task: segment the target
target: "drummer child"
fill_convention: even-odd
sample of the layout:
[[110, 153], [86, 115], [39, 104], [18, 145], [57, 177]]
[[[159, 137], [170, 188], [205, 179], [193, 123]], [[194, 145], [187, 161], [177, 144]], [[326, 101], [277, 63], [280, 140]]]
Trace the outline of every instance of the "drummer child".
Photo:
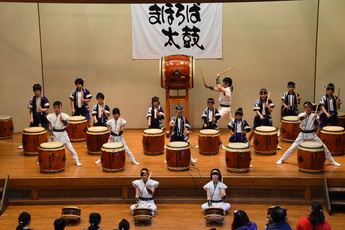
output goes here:
[[45, 129], [47, 130], [49, 126], [49, 121], [47, 120], [48, 110], [50, 105], [48, 99], [44, 96], [42, 94], [42, 86], [39, 84], [34, 84], [33, 87], [34, 97], [30, 98], [28, 106], [26, 107], [30, 109], [29, 115], [30, 113], [30, 127], [37, 127], [40, 125]]
[[318, 124], [318, 117], [316, 114], [312, 113], [312, 103], [308, 101], [303, 104], [305, 112], [301, 113], [298, 115], [298, 119], [301, 120], [300, 126], [301, 130], [301, 131], [296, 139], [291, 146], [284, 154], [276, 163], [277, 164], [281, 164], [289, 158], [298, 147], [300, 143], [306, 140], [310, 140], [315, 141], [322, 143], [325, 151], [325, 156], [328, 160], [331, 165], [340, 166], [342, 165], [338, 163], [333, 159], [333, 158], [330, 152], [327, 147], [315, 133], [315, 126], [317, 122]]
[[49, 130], [51, 138], [53, 141], [60, 142], [66, 145], [70, 152], [72, 157], [75, 161], [75, 163], [78, 167], [82, 165], [79, 161], [78, 156], [70, 141], [69, 137], [67, 133], [66, 128], [68, 126], [68, 122], [69, 116], [65, 113], [61, 112], [62, 107], [62, 103], [59, 101], [55, 101], [53, 104], [54, 113], [48, 114], [47, 118], [50, 123], [49, 124]]
[[214, 129], [219, 130], [218, 123], [217, 123], [220, 118], [221, 118], [221, 114], [218, 111], [214, 106], [215, 102], [213, 98], [209, 98], [207, 101], [207, 108], [205, 108], [202, 114], [202, 117], [201, 117], [204, 121], [202, 128], [203, 129]]
[[[184, 116], [183, 115], [184, 110], [182, 106], [177, 104], [175, 108], [176, 116], [171, 119], [169, 126], [173, 129], [172, 132], [170, 140], [170, 142], [178, 141], [187, 142], [189, 145], [189, 134], [190, 124], [187, 118]], [[191, 162], [194, 163], [197, 161], [192, 158], [194, 157], [191, 157]]]
[[254, 123], [253, 128], [249, 135], [248, 139], [251, 140], [253, 136], [255, 128], [259, 126], [273, 126], [272, 118], [271, 113], [272, 111], [275, 106], [273, 102], [273, 101], [268, 98], [267, 91], [265, 88], [262, 88], [259, 93], [260, 93], [260, 98], [255, 101], [254, 104], [253, 110], [256, 114], [254, 118]]
[[163, 125], [162, 121], [164, 120], [164, 112], [162, 107], [160, 106], [159, 97], [155, 96], [152, 98], [151, 106], [149, 108], [147, 114], [148, 126], [149, 130], [150, 128], [163, 129]]
[[242, 120], [243, 114], [243, 110], [242, 108], [238, 108], [235, 113], [235, 120], [232, 121], [227, 125], [230, 131], [230, 135], [229, 142], [238, 142], [247, 143], [248, 141], [246, 134], [247, 133], [251, 131], [251, 129], [249, 125], [246, 121], [247, 120]]
[[[117, 142], [122, 143], [129, 159], [130, 159], [133, 164], [137, 165], [141, 164], [136, 161], [134, 156], [128, 147], [123, 136], [124, 128], [127, 121], [120, 117], [120, 112], [119, 108], [114, 108], [112, 112], [113, 114], [113, 119], [108, 120], [106, 123], [110, 134], [108, 142]], [[101, 163], [101, 159], [99, 159], [99, 160], [94, 163], [97, 164]]]
[[90, 118], [90, 113], [88, 105], [92, 97], [91, 93], [86, 89], [83, 87], [84, 83], [84, 80], [80, 78], [75, 79], [75, 84], [76, 88], [70, 93], [69, 97], [70, 99], [72, 112], [73, 116], [84, 116], [88, 121], [88, 127], [92, 127], [92, 122]]
[[334, 85], [333, 83], [329, 83], [326, 88], [326, 95], [322, 96], [319, 103], [321, 105], [321, 109], [322, 111], [320, 115], [320, 121], [317, 133], [318, 136], [321, 130], [321, 129], [329, 123], [333, 126], [337, 126], [338, 124], [338, 109], [340, 109], [340, 105], [342, 104], [341, 99], [334, 95]]
[[96, 96], [97, 101], [98, 103], [93, 107], [92, 111], [92, 115], [94, 119], [94, 126], [106, 126], [106, 123], [110, 114], [110, 110], [109, 106], [104, 103], [105, 96], [104, 95], [104, 94], [99, 92]]

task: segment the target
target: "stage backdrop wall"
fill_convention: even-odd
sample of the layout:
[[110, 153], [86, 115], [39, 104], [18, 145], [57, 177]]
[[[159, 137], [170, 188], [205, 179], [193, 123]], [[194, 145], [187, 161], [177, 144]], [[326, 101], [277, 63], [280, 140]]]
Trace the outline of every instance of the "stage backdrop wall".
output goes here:
[[[85, 87], [90, 90], [94, 97], [90, 104], [91, 108], [96, 102], [96, 92], [102, 92], [107, 96], [106, 103], [112, 108], [119, 107], [123, 116], [128, 122], [127, 128], [146, 128], [145, 116], [152, 96], [159, 96], [165, 109], [165, 91], [160, 87], [159, 60], [131, 60], [131, 14], [130, 5], [111, 4], [44, 4], [22, 3], [0, 3], [0, 72], [1, 84], [0, 97], [1, 105], [0, 114], [9, 114], [14, 118], [15, 132], [21, 132], [28, 124], [28, 110], [26, 106], [32, 94], [32, 84], [43, 83], [45, 94], [52, 104], [56, 99], [62, 101], [64, 111], [70, 115], [69, 94], [74, 87], [74, 81], [76, 77], [86, 78]], [[259, 89], [265, 87], [271, 92], [271, 99], [276, 103], [276, 109], [273, 113], [274, 125], [279, 126], [280, 106], [280, 98], [285, 90], [287, 81], [295, 81], [304, 100], [318, 100], [325, 90], [319, 86], [331, 81], [339, 85], [343, 84], [344, 62], [344, 45], [343, 41], [345, 16], [340, 12], [345, 6], [343, 1], [325, 0], [321, 1], [320, 8], [319, 32], [317, 37], [317, 20], [318, 0], [313, 0], [300, 1], [249, 3], [227, 3], [223, 5], [223, 59], [196, 60], [195, 86], [191, 91], [191, 108], [190, 119], [193, 127], [200, 128], [202, 121], [200, 117], [209, 97], [218, 98], [218, 93], [204, 89], [199, 72], [203, 70], [207, 82], [211, 85], [215, 85], [214, 74], [232, 66], [236, 68], [224, 75], [233, 78], [234, 88], [232, 108], [234, 112], [240, 106], [244, 108], [245, 117], [251, 125], [254, 116], [253, 103], [259, 96]], [[42, 57], [41, 63], [39, 29], [41, 27]], [[318, 62], [315, 68], [315, 54], [318, 49]], [[221, 121], [221, 127], [226, 127], [227, 121]], [[333, 64], [337, 67], [334, 73]], [[333, 49], [329, 55], [329, 47]], [[324, 80], [326, 74], [328, 79]]]

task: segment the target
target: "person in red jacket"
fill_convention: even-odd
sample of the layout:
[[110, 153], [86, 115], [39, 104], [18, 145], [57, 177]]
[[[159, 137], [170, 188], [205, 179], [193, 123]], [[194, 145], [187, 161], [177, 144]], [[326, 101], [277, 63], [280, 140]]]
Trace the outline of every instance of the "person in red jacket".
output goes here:
[[325, 219], [325, 217], [323, 211], [323, 205], [318, 202], [313, 202], [311, 205], [310, 210], [310, 214], [308, 217], [304, 217], [300, 219], [296, 227], [296, 230], [331, 230], [331, 226], [330, 225]]

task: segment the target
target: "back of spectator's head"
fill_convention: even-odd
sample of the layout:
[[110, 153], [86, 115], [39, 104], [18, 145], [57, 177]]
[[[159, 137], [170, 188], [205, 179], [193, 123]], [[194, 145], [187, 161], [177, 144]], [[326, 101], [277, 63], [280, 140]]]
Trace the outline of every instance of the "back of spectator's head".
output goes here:
[[26, 212], [23, 212], [19, 215], [18, 220], [19, 224], [16, 229], [16, 230], [20, 230], [29, 225], [31, 221], [31, 216], [30, 214]]
[[57, 230], [63, 230], [65, 229], [66, 223], [64, 219], [60, 218], [58, 220], [57, 218], [54, 222], [54, 229]]
[[119, 223], [118, 228], [120, 230], [129, 230], [130, 226], [130, 223], [125, 219], [124, 219]]
[[271, 217], [274, 223], [275, 222], [280, 222], [285, 221], [286, 215], [287, 215], [286, 210], [279, 206], [275, 206], [277, 207], [274, 207], [271, 213]]
[[242, 226], [248, 225], [249, 221], [250, 222], [249, 218], [246, 213], [245, 211], [241, 210], [237, 210], [235, 211], [234, 212], [234, 217], [232, 225], [232, 229], [234, 229], [238, 228]]

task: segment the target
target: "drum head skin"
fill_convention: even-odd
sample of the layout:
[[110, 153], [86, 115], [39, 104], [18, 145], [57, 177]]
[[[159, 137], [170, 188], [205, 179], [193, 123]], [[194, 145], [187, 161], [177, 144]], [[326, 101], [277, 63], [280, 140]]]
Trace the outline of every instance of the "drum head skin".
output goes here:
[[283, 121], [292, 122], [298, 122], [298, 117], [296, 116], [285, 116], [281, 119], [283, 119]]
[[340, 126], [326, 126], [322, 128], [322, 131], [331, 132], [343, 132], [344, 130], [344, 128]]
[[323, 148], [323, 144], [319, 142], [311, 141], [307, 141], [300, 143], [300, 145], [299, 146], [303, 148], [310, 149], [318, 149]]
[[79, 122], [86, 121], [86, 118], [83, 116], [70, 116], [69, 119], [70, 122]]
[[0, 120], [10, 120], [12, 117], [8, 115], [0, 115]]
[[161, 134], [164, 132], [160, 129], [148, 129], [144, 130], [145, 135], [146, 134], [153, 135]]
[[107, 143], [103, 144], [102, 148], [109, 149], [116, 149], [123, 148], [123, 144], [118, 142], [109, 142], [111, 143]]
[[103, 133], [108, 131], [107, 127], [101, 126], [96, 126], [92, 127], [89, 127], [87, 131], [91, 133]]
[[272, 132], [276, 131], [276, 128], [271, 126], [259, 126], [255, 128], [256, 131], [261, 132]]
[[45, 149], [58, 149], [64, 147], [64, 144], [60, 142], [45, 142], [41, 144], [40, 143], [40, 148]]
[[184, 149], [190, 146], [189, 145], [187, 142], [175, 141], [177, 142], [171, 142], [166, 146], [174, 149]]
[[24, 132], [29, 133], [39, 133], [44, 131], [46, 130], [42, 127], [27, 127], [29, 128], [26, 128], [25, 127]]
[[200, 130], [200, 134], [205, 135], [215, 135], [219, 133], [219, 131], [214, 129], [202, 129], [204, 130]]

